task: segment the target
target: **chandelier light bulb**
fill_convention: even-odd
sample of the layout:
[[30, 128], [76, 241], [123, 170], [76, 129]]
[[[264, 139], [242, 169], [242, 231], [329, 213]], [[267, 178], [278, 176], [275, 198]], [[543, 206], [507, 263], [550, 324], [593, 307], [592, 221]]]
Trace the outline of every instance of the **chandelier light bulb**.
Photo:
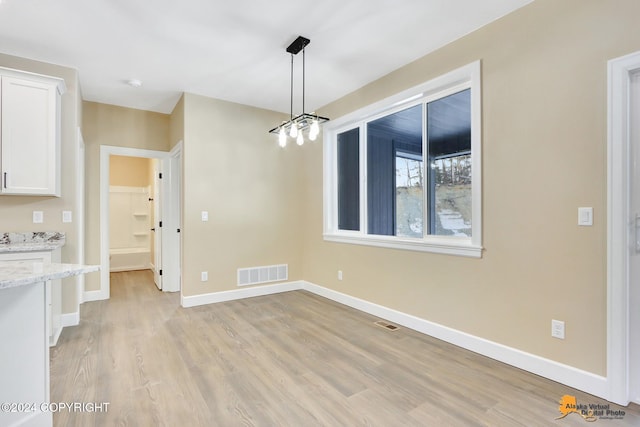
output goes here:
[[319, 124], [317, 119], [314, 119], [312, 122], [310, 129], [310, 134], [315, 134], [316, 137], [319, 133]]
[[287, 139], [286, 132], [284, 126], [282, 126], [279, 132], [279, 145], [284, 148], [286, 145]]
[[290, 133], [289, 135], [293, 138], [296, 138], [298, 135], [298, 130], [297, 123], [293, 122], [291, 126]]
[[304, 139], [302, 133], [303, 132], [299, 132], [296, 141], [299, 146], [303, 145], [304, 141]]

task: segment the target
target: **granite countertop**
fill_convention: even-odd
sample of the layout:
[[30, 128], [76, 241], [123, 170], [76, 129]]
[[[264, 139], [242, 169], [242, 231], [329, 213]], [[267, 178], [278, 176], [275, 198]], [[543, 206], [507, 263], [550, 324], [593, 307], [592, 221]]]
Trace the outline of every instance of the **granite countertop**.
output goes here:
[[30, 261], [0, 261], [0, 290], [17, 287], [49, 280], [59, 279], [82, 274], [98, 271], [101, 267], [97, 265], [63, 264], [59, 263], [45, 263]]
[[50, 251], [60, 248], [65, 245], [65, 234], [61, 232], [25, 232], [21, 233], [13, 232], [0, 233], [0, 253], [19, 252]]

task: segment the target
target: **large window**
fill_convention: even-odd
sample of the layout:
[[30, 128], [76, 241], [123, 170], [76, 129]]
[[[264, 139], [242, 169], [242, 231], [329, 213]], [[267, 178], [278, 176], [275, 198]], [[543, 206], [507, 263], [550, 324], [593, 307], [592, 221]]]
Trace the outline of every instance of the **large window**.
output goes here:
[[325, 127], [325, 240], [472, 256], [481, 256], [480, 133], [480, 76], [479, 63], [474, 63], [377, 104], [333, 121]]

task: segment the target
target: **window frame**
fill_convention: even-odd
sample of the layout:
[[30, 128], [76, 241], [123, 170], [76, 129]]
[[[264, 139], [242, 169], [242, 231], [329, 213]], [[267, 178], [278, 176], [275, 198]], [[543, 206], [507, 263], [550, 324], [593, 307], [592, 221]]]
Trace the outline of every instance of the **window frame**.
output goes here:
[[[323, 171], [323, 237], [325, 241], [446, 254], [478, 258], [482, 257], [482, 229], [481, 140], [482, 136], [481, 121], [481, 62], [478, 60], [370, 105], [364, 107], [325, 124], [323, 131], [324, 164]], [[465, 89], [471, 89], [470, 97], [471, 121], [472, 237], [429, 235], [425, 226], [423, 238], [375, 235], [367, 234], [367, 123], [376, 119], [419, 104], [427, 105], [428, 103]], [[360, 168], [359, 197], [360, 230], [355, 231], [338, 229], [337, 182], [337, 135], [341, 133], [355, 128], [359, 129]], [[429, 167], [427, 159], [426, 116], [426, 106], [423, 113], [423, 168]], [[430, 186], [425, 173], [423, 221], [428, 221], [427, 204]]]

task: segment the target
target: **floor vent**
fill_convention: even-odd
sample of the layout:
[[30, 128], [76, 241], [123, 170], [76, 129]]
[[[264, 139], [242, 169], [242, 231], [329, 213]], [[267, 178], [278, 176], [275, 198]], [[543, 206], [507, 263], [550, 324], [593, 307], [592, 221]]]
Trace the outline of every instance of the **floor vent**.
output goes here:
[[288, 280], [288, 264], [282, 264], [280, 265], [265, 266], [259, 267], [243, 268], [237, 269], [237, 286], [243, 286], [267, 283], [272, 282]]
[[399, 327], [395, 325], [388, 323], [384, 321], [376, 321], [375, 323], [376, 325], [389, 330], [394, 331], [399, 329]]

